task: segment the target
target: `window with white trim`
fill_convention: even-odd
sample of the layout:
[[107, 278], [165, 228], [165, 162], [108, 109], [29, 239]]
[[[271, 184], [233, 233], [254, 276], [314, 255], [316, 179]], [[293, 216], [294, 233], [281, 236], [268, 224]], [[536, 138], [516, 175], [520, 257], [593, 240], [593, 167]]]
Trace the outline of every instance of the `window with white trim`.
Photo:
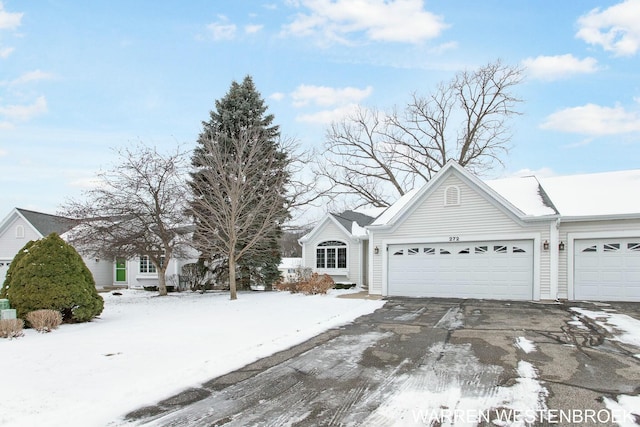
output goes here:
[[[139, 272], [145, 274], [150, 274], [157, 273], [157, 269], [156, 267], [151, 261], [148, 255], [142, 255], [144, 256], [140, 256], [139, 268]], [[164, 264], [165, 257], [163, 255], [160, 260], [162, 266], [163, 263]]]
[[16, 230], [16, 238], [18, 239], [22, 239], [25, 237], [24, 226], [22, 225], [17, 225]]
[[325, 241], [318, 244], [316, 250], [316, 268], [325, 269], [347, 269], [347, 247], [346, 243], [339, 241]]

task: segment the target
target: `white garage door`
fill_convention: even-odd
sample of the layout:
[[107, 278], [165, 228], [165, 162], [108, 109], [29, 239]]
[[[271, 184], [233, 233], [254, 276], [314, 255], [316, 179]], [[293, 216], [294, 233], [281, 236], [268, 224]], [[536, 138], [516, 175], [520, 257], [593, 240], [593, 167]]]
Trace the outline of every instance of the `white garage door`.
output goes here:
[[574, 240], [574, 300], [625, 301], [640, 301], [640, 238]]
[[388, 255], [388, 294], [395, 296], [468, 298], [531, 300], [533, 296], [533, 240], [521, 241], [496, 241], [390, 245]]

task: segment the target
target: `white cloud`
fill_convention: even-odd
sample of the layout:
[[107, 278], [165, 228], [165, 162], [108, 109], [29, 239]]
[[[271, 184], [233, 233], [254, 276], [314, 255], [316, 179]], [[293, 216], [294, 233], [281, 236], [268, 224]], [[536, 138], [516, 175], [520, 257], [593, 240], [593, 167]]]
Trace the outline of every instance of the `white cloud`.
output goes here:
[[284, 93], [280, 92], [277, 92], [270, 95], [269, 98], [275, 100], [275, 101], [279, 101], [283, 100], [286, 96]]
[[15, 79], [10, 82], [10, 86], [24, 84], [36, 81], [52, 79], [53, 75], [49, 73], [44, 72], [40, 70], [34, 70], [36, 71], [27, 72]]
[[15, 13], [5, 11], [3, 4], [0, 0], [0, 30], [14, 30], [20, 26], [23, 13], [19, 13], [13, 12]]
[[0, 58], [2, 59], [6, 59], [14, 50], [14, 48], [8, 47], [4, 48], [0, 48]]
[[603, 10], [597, 8], [582, 16], [578, 20], [579, 30], [575, 36], [590, 44], [602, 46], [606, 51], [610, 51], [619, 56], [630, 56], [636, 54], [640, 48], [640, 0], [627, 0]]
[[338, 88], [334, 88], [325, 86], [303, 85], [299, 85], [291, 95], [294, 106], [299, 107], [311, 104], [322, 106], [342, 105], [348, 103], [358, 102], [370, 96], [374, 89], [370, 85], [364, 89], [360, 89], [352, 87]]
[[46, 100], [44, 96], [40, 96], [35, 101], [35, 102], [29, 105], [18, 105], [0, 106], [0, 117], [4, 116], [6, 120], [5, 125], [13, 121], [18, 121], [22, 122], [30, 120], [33, 117], [48, 112]]
[[531, 77], [546, 80], [556, 80], [576, 74], [592, 73], [598, 71], [597, 60], [590, 57], [579, 59], [570, 54], [564, 55], [548, 56], [540, 56], [523, 60], [523, 64], [527, 69]]
[[510, 172], [502, 177], [509, 178], [514, 178], [531, 176], [535, 176], [539, 178], [546, 177], [552, 177], [557, 175], [551, 168], [547, 167], [544, 167], [534, 170], [527, 168], [521, 169], [514, 172]]
[[[10, 12], [4, 11], [4, 6], [2, 1], [0, 1], [0, 30], [15, 30], [21, 25], [21, 21], [23, 13]], [[11, 47], [4, 47], [0, 45], [0, 59], [4, 59], [8, 58], [10, 54], [15, 50]]]
[[380, 41], [410, 43], [418, 43], [438, 37], [448, 25], [444, 23], [443, 18], [425, 10], [423, 0], [302, 0], [291, 4], [298, 7], [309, 9], [309, 13], [299, 13], [293, 22], [285, 27], [285, 33], [300, 36], [319, 36], [325, 44], [333, 42], [349, 44], [348, 35], [356, 33], [364, 33], [369, 40]]
[[254, 34], [262, 30], [264, 26], [263, 25], [253, 24], [251, 25], [246, 25], [245, 28], [245, 33], [250, 34]]
[[608, 107], [592, 104], [588, 104], [583, 106], [568, 108], [549, 115], [540, 127], [545, 129], [596, 136], [603, 135], [611, 135], [635, 132], [640, 132], [640, 113], [637, 111], [626, 111], [623, 106]]
[[354, 113], [359, 108], [357, 104], [353, 103], [351, 104], [343, 105], [334, 109], [321, 111], [309, 114], [303, 114], [296, 117], [296, 121], [316, 124], [323, 124], [323, 125], [338, 121]]
[[[8, 155], [8, 151], [5, 150], [0, 148], [0, 157], [3, 157]], [[0, 122], [0, 130], [2, 125]]]
[[93, 176], [89, 176], [77, 178], [69, 181], [68, 184], [70, 187], [84, 189], [92, 189], [101, 187], [104, 183], [94, 175]]
[[235, 38], [236, 33], [237, 29], [236, 25], [228, 22], [228, 18], [224, 15], [220, 15], [218, 21], [215, 22], [208, 25], [207, 28], [209, 32], [214, 40], [230, 40]]

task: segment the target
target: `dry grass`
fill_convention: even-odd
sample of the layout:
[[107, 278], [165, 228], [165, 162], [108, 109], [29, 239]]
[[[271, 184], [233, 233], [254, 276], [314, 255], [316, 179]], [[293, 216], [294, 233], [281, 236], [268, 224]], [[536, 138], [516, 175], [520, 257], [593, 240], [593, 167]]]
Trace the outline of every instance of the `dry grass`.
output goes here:
[[30, 326], [41, 333], [46, 333], [58, 328], [58, 327], [62, 322], [62, 314], [59, 312], [54, 310], [42, 309], [43, 310], [38, 310], [27, 313], [25, 317]]
[[0, 338], [15, 338], [23, 336], [24, 334], [23, 330], [24, 326], [24, 321], [21, 319], [2, 319], [0, 322]]

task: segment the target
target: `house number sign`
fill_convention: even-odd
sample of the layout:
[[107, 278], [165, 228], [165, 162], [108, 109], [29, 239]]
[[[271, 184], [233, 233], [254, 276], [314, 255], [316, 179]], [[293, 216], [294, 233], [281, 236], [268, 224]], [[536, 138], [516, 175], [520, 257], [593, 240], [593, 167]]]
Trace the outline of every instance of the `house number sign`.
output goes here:
[[449, 238], [449, 242], [456, 242], [460, 241], [460, 237], [458, 236], [450, 236]]

